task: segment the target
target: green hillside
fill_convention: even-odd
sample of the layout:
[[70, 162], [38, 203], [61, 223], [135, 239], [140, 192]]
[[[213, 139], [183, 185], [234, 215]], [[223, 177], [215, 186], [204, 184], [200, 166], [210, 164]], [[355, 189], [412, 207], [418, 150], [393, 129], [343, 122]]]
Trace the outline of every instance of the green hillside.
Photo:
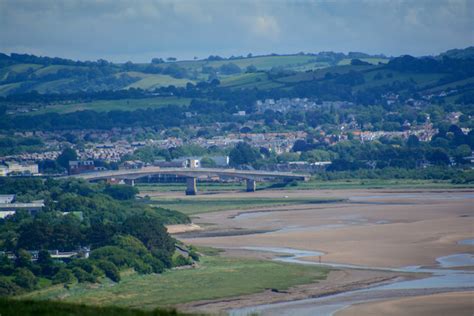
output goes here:
[[[244, 90], [259, 91], [266, 97], [280, 97], [286, 95], [327, 99], [373, 102], [380, 102], [380, 96], [387, 93], [405, 94], [406, 98], [415, 91], [423, 95], [450, 91], [450, 101], [455, 102], [466, 94], [469, 99], [474, 89], [474, 77], [470, 68], [470, 49], [462, 50], [451, 50], [435, 58], [417, 58], [406, 56], [391, 59], [359, 53], [346, 54], [329, 52], [314, 54], [276, 55], [223, 58], [213, 55], [204, 60], [176, 61], [166, 62], [157, 58], [151, 63], [135, 63], [116, 64], [101, 60], [94, 62], [83, 62], [54, 58], [15, 54], [9, 55], [0, 54], [0, 96], [20, 95], [34, 91], [43, 94], [99, 93], [97, 97], [91, 98], [85, 95], [68, 97], [57, 101], [54, 97], [47, 99], [52, 101], [43, 102], [30, 98], [34, 115], [53, 112], [66, 113], [82, 110], [95, 110], [99, 112], [117, 110], [132, 110], [144, 108], [157, 108], [169, 105], [188, 106], [193, 98], [207, 101], [238, 103], [248, 107], [250, 101], [243, 101], [244, 94], [238, 97], [228, 95]], [[100, 96], [105, 91], [113, 93], [123, 91], [120, 96]], [[210, 86], [224, 89], [225, 93], [209, 90]], [[15, 110], [17, 105], [7, 104], [7, 108]]]
[[61, 114], [75, 112], [75, 111], [92, 110], [99, 112], [106, 112], [115, 110], [130, 111], [149, 108], [158, 108], [169, 105], [186, 106], [190, 104], [190, 99], [186, 98], [168, 97], [154, 97], [156, 98], [132, 99], [110, 100], [96, 100], [89, 102], [71, 103], [73, 104], [63, 103], [46, 106], [37, 111], [28, 113], [31, 115], [37, 115], [47, 113], [57, 113]]
[[[81, 62], [58, 58], [40, 57], [32, 55], [12, 54], [11, 56], [0, 54], [0, 96], [38, 91], [40, 93], [73, 93], [79, 91], [92, 91], [115, 90], [134, 88], [149, 90], [170, 86], [185, 87], [187, 83], [195, 84], [200, 81], [205, 81], [215, 78], [223, 82], [223, 86], [245, 88], [251, 88], [256, 87], [264, 89], [279, 87], [281, 85], [274, 82], [265, 82], [265, 74], [251, 75], [245, 73], [251, 67], [255, 71], [263, 72], [281, 69], [298, 72], [312, 71], [338, 65], [348, 65], [352, 59], [341, 53], [323, 53], [316, 54], [271, 55], [263, 56], [223, 58], [215, 56], [207, 59], [183, 61], [134, 64], [130, 62], [123, 64], [115, 64], [104, 61], [90, 62]], [[370, 63], [387, 62], [388, 58], [364, 58]], [[224, 68], [232, 68], [232, 72]]]

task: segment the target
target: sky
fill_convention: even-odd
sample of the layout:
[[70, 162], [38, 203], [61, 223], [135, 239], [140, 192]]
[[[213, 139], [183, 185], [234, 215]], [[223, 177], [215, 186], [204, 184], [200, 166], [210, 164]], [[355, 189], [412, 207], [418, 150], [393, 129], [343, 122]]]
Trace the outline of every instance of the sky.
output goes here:
[[0, 52], [7, 53], [13, 52], [85, 60], [96, 60], [101, 58], [116, 62], [148, 62], [154, 57], [175, 57], [182, 59], [205, 58], [210, 55], [219, 55], [225, 57], [252, 54], [287, 53], [331, 51], [342, 52], [356, 51], [374, 54], [382, 53], [389, 56], [408, 54], [416, 56], [437, 54], [452, 48], [463, 48], [474, 45], [474, 0], [305, 0], [173, 0], [0, 0]]

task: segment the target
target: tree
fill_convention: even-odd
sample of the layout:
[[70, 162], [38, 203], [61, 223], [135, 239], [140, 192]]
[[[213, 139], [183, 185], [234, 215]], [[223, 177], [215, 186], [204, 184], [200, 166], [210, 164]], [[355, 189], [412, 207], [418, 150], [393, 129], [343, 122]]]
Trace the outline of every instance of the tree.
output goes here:
[[38, 281], [34, 274], [29, 270], [25, 268], [22, 268], [18, 269], [15, 275], [14, 281], [15, 283], [16, 284], [22, 288], [29, 290], [31, 290], [35, 288]]
[[77, 154], [75, 150], [71, 148], [67, 147], [69, 148], [65, 148], [62, 152], [57, 158], [57, 163], [64, 168], [67, 169], [69, 168], [69, 162], [72, 161], [77, 160]]
[[420, 142], [417, 136], [413, 135], [410, 135], [407, 140], [407, 146], [410, 147], [418, 147], [420, 143]]
[[37, 263], [40, 266], [42, 275], [48, 276], [52, 276], [55, 272], [57, 270], [54, 262], [51, 257], [50, 253], [46, 250], [42, 250], [40, 251], [39, 251]]
[[131, 200], [135, 198], [136, 194], [138, 194], [138, 189], [135, 187], [127, 185], [108, 185], [104, 191], [107, 195], [109, 195], [113, 198], [119, 200]]
[[216, 166], [216, 164], [214, 160], [208, 157], [203, 157], [201, 160], [201, 166], [205, 168], [215, 168]]
[[105, 260], [101, 260], [96, 262], [97, 266], [103, 271], [108, 278], [115, 282], [120, 282], [121, 278], [119, 270], [116, 265], [111, 262]]
[[240, 67], [233, 63], [227, 63], [220, 66], [219, 69], [222, 74], [229, 75], [234, 74], [241, 73], [241, 71]]
[[445, 149], [439, 148], [433, 148], [427, 155], [427, 159], [434, 164], [439, 165], [446, 165], [450, 163], [450, 159]]
[[73, 273], [70, 270], [62, 268], [54, 275], [53, 280], [53, 284], [59, 284], [63, 283], [66, 284], [74, 282], [75, 278]]
[[244, 142], [240, 142], [232, 149], [229, 155], [230, 160], [230, 164], [234, 166], [249, 164], [251, 164], [255, 162], [259, 157], [259, 153], [248, 144]]
[[454, 157], [457, 163], [461, 163], [461, 164], [465, 163], [469, 162], [463, 158], [471, 155], [471, 149], [469, 145], [464, 144], [457, 147], [454, 152]]
[[123, 225], [124, 233], [134, 236], [138, 239], [151, 251], [157, 251], [161, 252], [170, 259], [174, 249], [174, 241], [167, 233], [166, 229], [158, 218], [150, 213], [144, 213], [146, 212], [134, 215], [127, 218]]
[[151, 61], [152, 64], [159, 64], [164, 63], [164, 60], [161, 58], [153, 58]]
[[16, 254], [15, 266], [18, 267], [22, 268], [23, 267], [31, 267], [31, 262], [32, 258], [30, 254], [30, 253], [23, 249], [19, 249]]
[[249, 73], [253, 73], [257, 72], [257, 67], [253, 65], [250, 65], [246, 67], [246, 72]]
[[21, 292], [21, 288], [11, 281], [6, 279], [0, 279], [0, 297], [1, 297], [11, 296]]

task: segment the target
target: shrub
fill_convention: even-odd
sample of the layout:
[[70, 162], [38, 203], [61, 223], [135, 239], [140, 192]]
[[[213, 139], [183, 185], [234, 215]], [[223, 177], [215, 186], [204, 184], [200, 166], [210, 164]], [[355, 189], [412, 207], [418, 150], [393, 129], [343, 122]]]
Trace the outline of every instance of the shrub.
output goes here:
[[38, 281], [35, 275], [29, 270], [25, 268], [19, 268], [15, 274], [14, 280], [15, 284], [16, 284], [20, 287], [27, 290], [31, 290], [35, 288], [37, 284]]
[[132, 259], [133, 255], [126, 251], [116, 246], [106, 246], [97, 249], [92, 252], [90, 256], [91, 259], [103, 259], [111, 262], [118, 267], [132, 266]]
[[75, 280], [74, 274], [69, 270], [65, 269], [60, 269], [54, 276], [52, 280], [53, 282], [53, 284], [59, 284], [63, 283], [66, 284], [73, 283]]
[[176, 267], [190, 265], [191, 263], [192, 262], [188, 259], [190, 258], [186, 258], [182, 255], [180, 254], [173, 256], [173, 266]]
[[10, 296], [18, 294], [20, 291], [21, 293], [21, 288], [16, 284], [13, 282], [9, 280], [4, 279], [0, 279], [0, 297]]
[[138, 194], [138, 189], [135, 187], [130, 186], [126, 185], [109, 185], [111, 186], [107, 186], [103, 193], [105, 193], [115, 199], [120, 200], [130, 200], [135, 198], [136, 194]]
[[95, 283], [96, 281], [96, 277], [90, 273], [86, 272], [86, 271], [79, 267], [74, 267], [72, 271], [75, 277], [77, 278], [78, 282], [86, 282]]
[[102, 260], [100, 260], [96, 262], [97, 267], [101, 269], [105, 274], [105, 276], [115, 282], [119, 282], [121, 278], [119, 270], [116, 265], [108, 261]]

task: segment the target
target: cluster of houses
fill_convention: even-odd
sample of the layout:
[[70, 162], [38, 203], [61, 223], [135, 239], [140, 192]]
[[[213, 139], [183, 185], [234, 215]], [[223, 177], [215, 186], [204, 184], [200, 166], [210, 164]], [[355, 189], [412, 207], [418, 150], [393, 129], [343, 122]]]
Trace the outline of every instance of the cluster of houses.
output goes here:
[[263, 113], [268, 110], [281, 112], [282, 113], [286, 113], [293, 110], [307, 110], [318, 107], [317, 106], [316, 102], [307, 98], [283, 98], [276, 100], [272, 99], [258, 100], [256, 103], [256, 108], [258, 113]]
[[4, 218], [7, 216], [15, 214], [18, 210], [24, 210], [33, 213], [43, 209], [45, 205], [43, 200], [34, 201], [29, 203], [25, 203], [17, 202], [15, 194], [9, 194], [7, 195], [0, 195], [0, 218]]

